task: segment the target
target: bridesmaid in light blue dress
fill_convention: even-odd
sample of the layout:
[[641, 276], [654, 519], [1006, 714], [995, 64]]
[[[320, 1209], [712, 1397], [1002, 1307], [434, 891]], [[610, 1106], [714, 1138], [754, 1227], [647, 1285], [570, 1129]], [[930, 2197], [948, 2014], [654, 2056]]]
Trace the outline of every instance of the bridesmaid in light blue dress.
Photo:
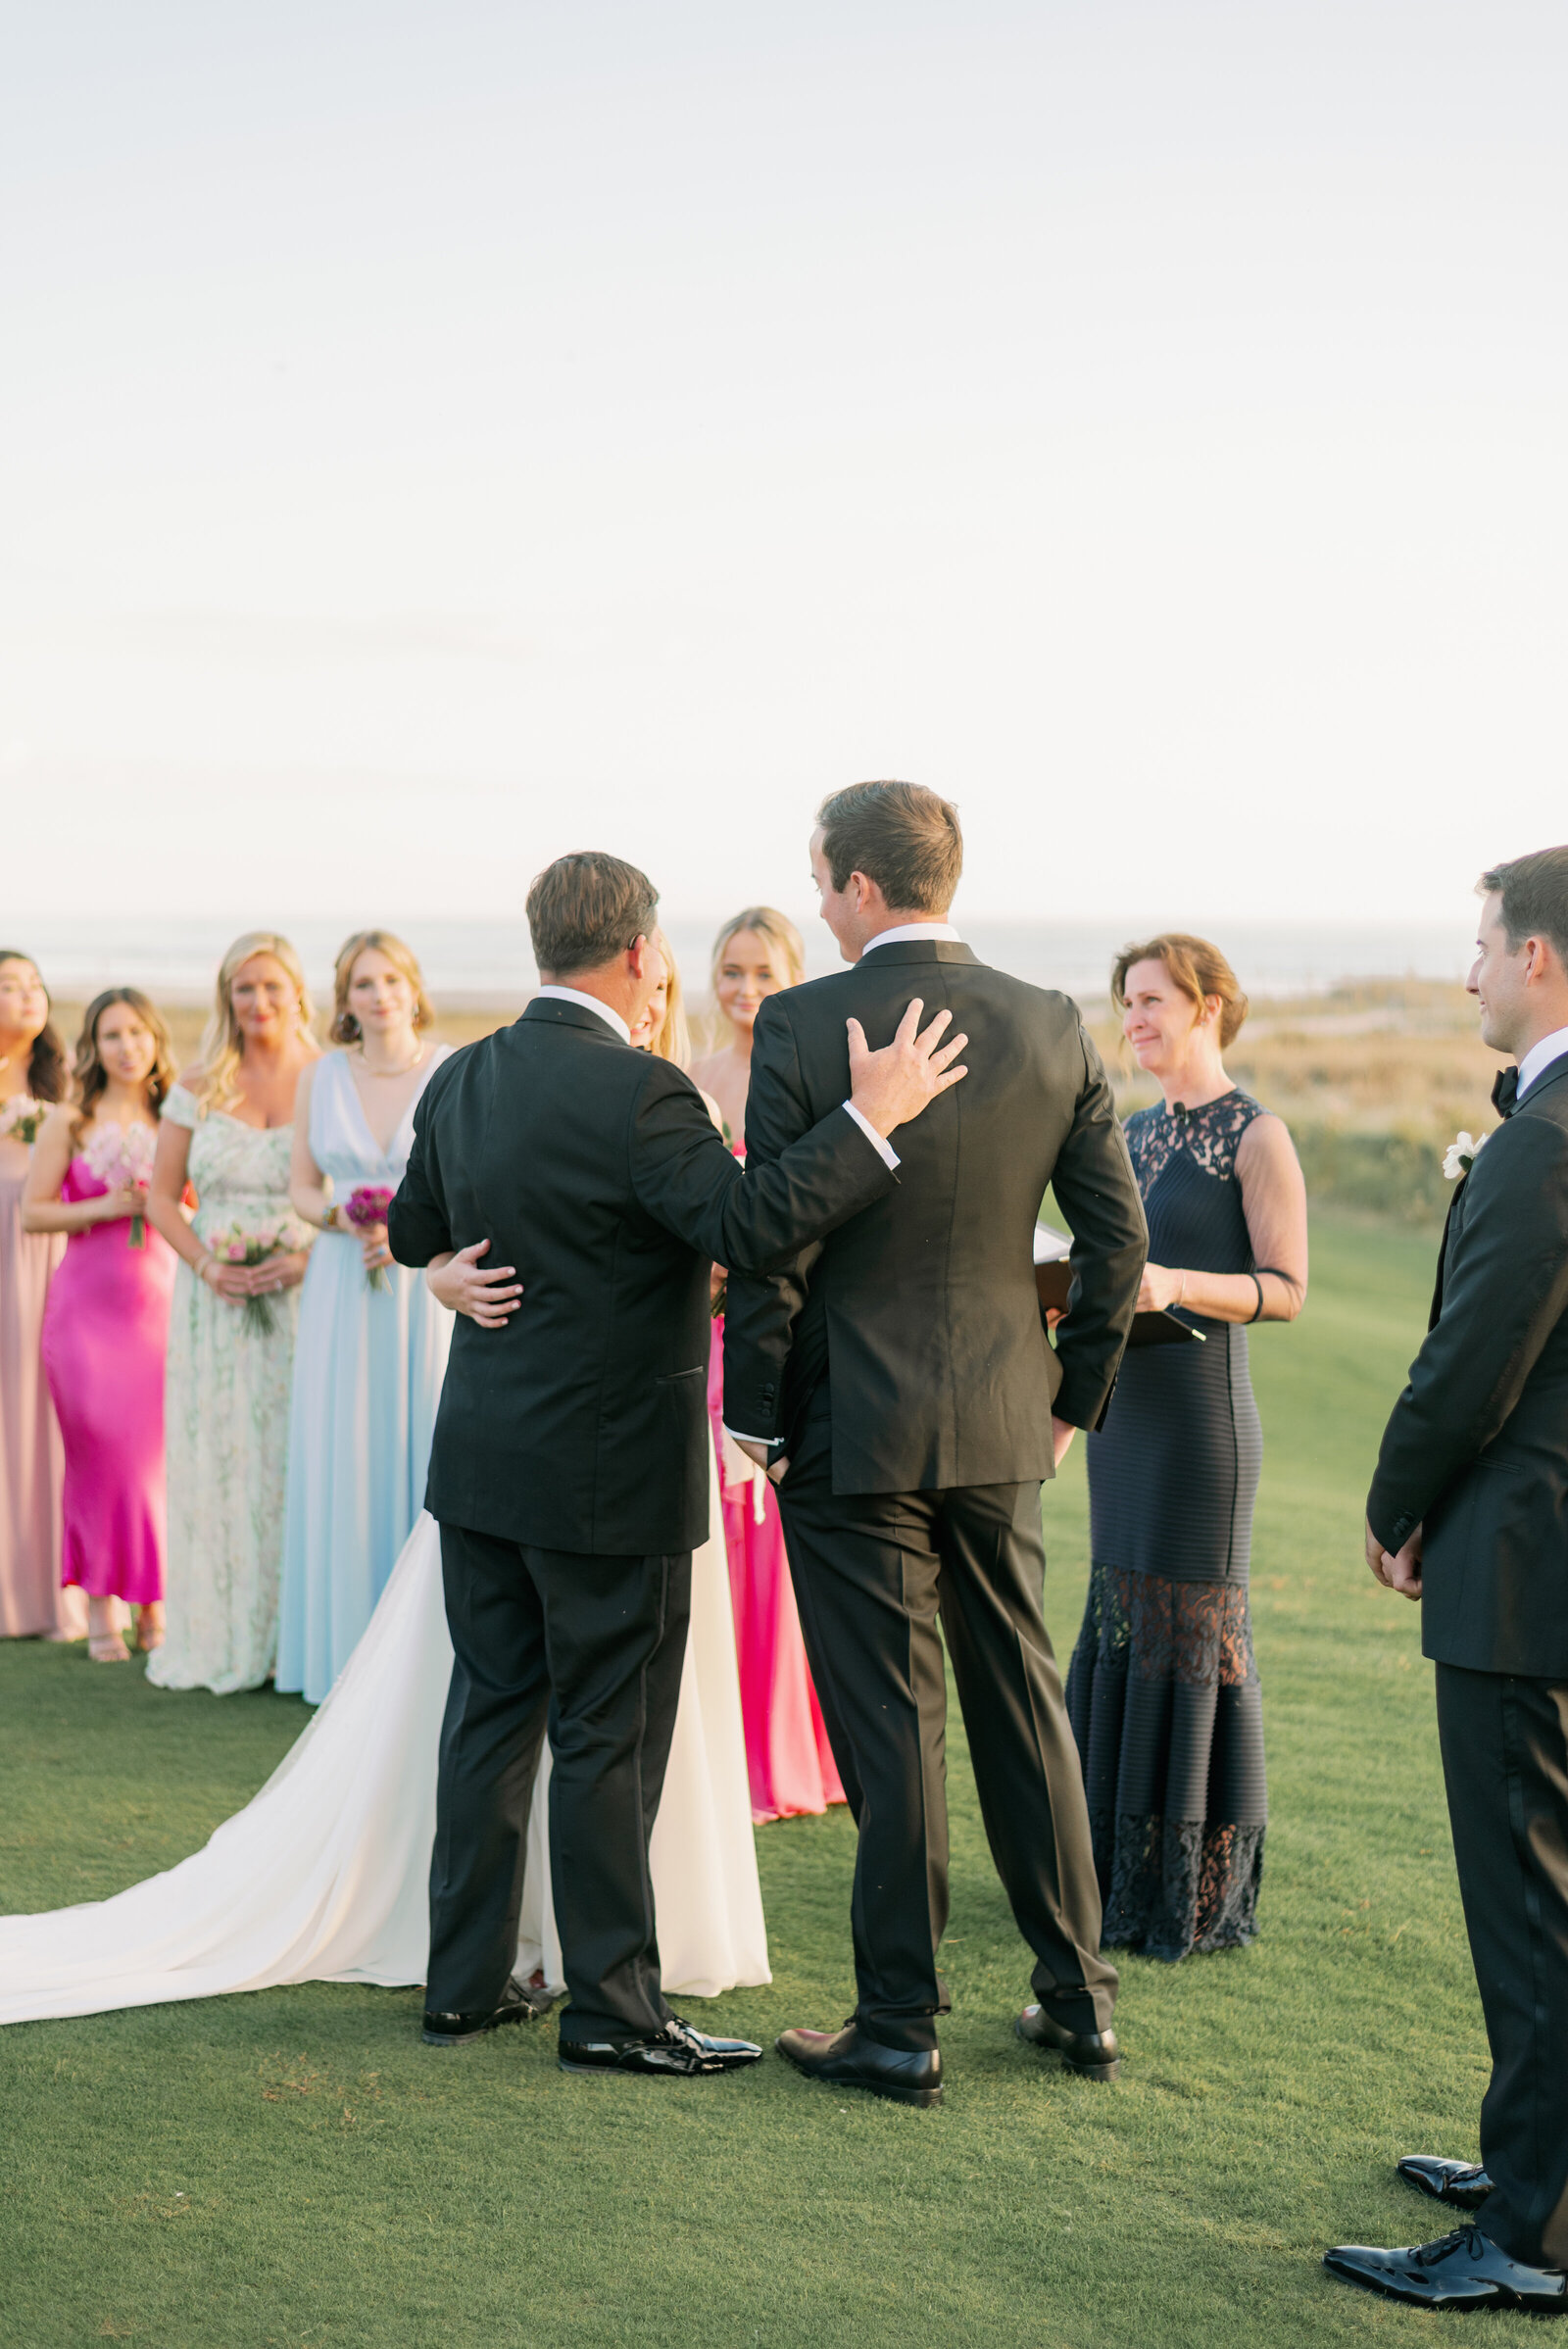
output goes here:
[[323, 1057], [300, 1088], [290, 1193], [296, 1211], [320, 1229], [302, 1293], [291, 1406], [276, 1688], [322, 1701], [363, 1634], [421, 1507], [430, 1446], [450, 1339], [452, 1315], [431, 1297], [421, 1276], [391, 1261], [383, 1223], [358, 1229], [347, 1210], [360, 1188], [396, 1191], [407, 1165], [416, 1101], [451, 1048], [423, 1040], [433, 1014], [413, 954], [389, 932], [372, 930], [351, 937], [338, 956], [333, 1039], [346, 1047]]

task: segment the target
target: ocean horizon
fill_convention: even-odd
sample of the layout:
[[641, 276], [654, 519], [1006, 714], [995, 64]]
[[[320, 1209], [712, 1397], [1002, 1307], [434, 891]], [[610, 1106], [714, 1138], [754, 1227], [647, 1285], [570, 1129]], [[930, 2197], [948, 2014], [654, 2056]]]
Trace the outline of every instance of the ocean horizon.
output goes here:
[[[53, 996], [77, 1003], [109, 985], [133, 985], [172, 1002], [205, 1000], [237, 925], [228, 920], [79, 917], [12, 918], [0, 917], [0, 938], [34, 957]], [[1463, 979], [1473, 950], [1464, 931], [1441, 925], [1328, 925], [1216, 924], [1212, 932], [1253, 999], [1326, 992], [1345, 980], [1408, 976], [1452, 981]], [[525, 922], [410, 919], [388, 922], [417, 954], [432, 995], [457, 1007], [520, 1003], [538, 983]], [[1057, 988], [1091, 1003], [1107, 999], [1109, 966], [1127, 935], [1126, 925], [975, 919], [962, 932], [984, 960], [1038, 985]], [[343, 926], [314, 918], [281, 925], [301, 954], [313, 991], [326, 992]], [[704, 999], [714, 924], [673, 918], [665, 924], [691, 998]], [[800, 923], [812, 978], [840, 967], [834, 944], [819, 920], [808, 915]]]

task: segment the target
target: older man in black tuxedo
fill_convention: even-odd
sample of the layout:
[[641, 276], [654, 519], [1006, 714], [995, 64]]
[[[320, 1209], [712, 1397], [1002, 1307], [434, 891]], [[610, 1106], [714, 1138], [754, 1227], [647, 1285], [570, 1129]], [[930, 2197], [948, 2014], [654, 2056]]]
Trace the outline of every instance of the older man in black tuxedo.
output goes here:
[[388, 1216], [393, 1254], [411, 1266], [489, 1241], [521, 1279], [520, 1310], [458, 1322], [439, 1408], [426, 1500], [441, 1527], [444, 1585], [455, 1661], [440, 1748], [425, 2039], [448, 2046], [532, 2012], [526, 1988], [509, 1978], [515, 1954], [528, 1807], [548, 1711], [554, 1759], [550, 1825], [555, 1900], [570, 2002], [561, 2020], [561, 2060], [566, 2068], [700, 2077], [758, 2059], [754, 2043], [710, 2039], [671, 2017], [662, 1993], [648, 1851], [674, 1723], [687, 1627], [692, 1548], [708, 1537], [710, 1443], [706, 1408], [710, 1261], [758, 1269], [837, 1226], [895, 1187], [887, 1135], [964, 1075], [941, 1015], [916, 1039], [916, 1004], [881, 1052], [851, 1028], [849, 1081], [830, 1110], [778, 1163], [741, 1172], [687, 1076], [669, 1062], [630, 1049], [629, 1035], [664, 975], [653, 888], [637, 869], [602, 854], [563, 857], [534, 882], [527, 908], [543, 987], [518, 1023], [452, 1056], [421, 1098], [408, 1171]]
[[1342, 2245], [1325, 2256], [1330, 2270], [1366, 2288], [1425, 2308], [1513, 2307], [1540, 2314], [1568, 2314], [1568, 846], [1518, 858], [1485, 873], [1477, 958], [1468, 983], [1480, 1003], [1483, 1041], [1518, 1062], [1499, 1076], [1494, 1099], [1502, 1118], [1459, 1185], [1445, 1231], [1429, 1332], [1387, 1428], [1367, 1507], [1367, 1560], [1382, 1583], [1423, 1604], [1423, 1652], [1435, 1661], [1438, 1725], [1460, 1888], [1494, 2066], [1481, 2116], [1481, 2164], [1419, 2154], [1397, 2165], [1408, 2183], [1476, 2219], [1434, 2242], [1397, 2251]]
[[[1080, 1766], [1044, 1620], [1040, 1493], [1078, 1427], [1093, 1429], [1107, 1404], [1134, 1315], [1148, 1229], [1106, 1078], [1073, 1003], [985, 966], [947, 919], [962, 862], [956, 811], [933, 792], [901, 782], [852, 786], [824, 804], [810, 850], [824, 916], [852, 969], [769, 998], [757, 1020], [747, 1119], [748, 1164], [779, 1166], [844, 1089], [846, 1018], [887, 1037], [910, 992], [949, 1008], [969, 1037], [974, 1067], [964, 1088], [909, 1131], [901, 1182], [778, 1274], [729, 1279], [725, 1346], [725, 1420], [772, 1467], [808, 1655], [859, 1837], [852, 1913], [858, 1996], [855, 2021], [839, 2033], [789, 2030], [778, 2047], [811, 2077], [921, 2106], [942, 2094], [936, 2020], [949, 2001], [935, 1961], [948, 1908], [943, 1630], [961, 1702], [988, 1838], [1021, 1932], [1033, 1949], [1035, 1998], [1016, 2028], [1089, 2078], [1111, 2079], [1120, 2060], [1110, 2023], [1118, 1977], [1100, 1952], [1101, 1905]], [[1052, 1354], [1034, 1283], [1033, 1233], [1047, 1184], [1074, 1232], [1072, 1305]]]

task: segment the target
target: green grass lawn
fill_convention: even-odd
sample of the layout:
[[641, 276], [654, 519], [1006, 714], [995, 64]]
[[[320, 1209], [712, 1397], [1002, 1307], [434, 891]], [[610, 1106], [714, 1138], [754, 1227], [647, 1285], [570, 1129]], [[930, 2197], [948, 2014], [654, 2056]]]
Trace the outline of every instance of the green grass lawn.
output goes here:
[[[1317, 2254], [1336, 2239], [1404, 2242], [1441, 2230], [1437, 2214], [1391, 2179], [1399, 2151], [1474, 2152], [1486, 2052], [1456, 1899], [1416, 1611], [1374, 1588], [1360, 1560], [1361, 1500], [1382, 1421], [1423, 1326], [1434, 1240], [1324, 1221], [1316, 1229], [1312, 1297], [1298, 1325], [1253, 1334], [1267, 1448], [1252, 1581], [1273, 1796], [1258, 1944], [1170, 1968], [1133, 1959], [1123, 1973], [1124, 2080], [1111, 2089], [1073, 2080], [1011, 2036], [1029, 1967], [989, 1865], [960, 1736], [952, 1736], [954, 1868], [947, 2105], [927, 2115], [808, 2085], [776, 2058], [736, 2079], [667, 2085], [562, 2076], [548, 2026], [447, 2054], [418, 2042], [419, 1992], [310, 1986], [0, 2032], [0, 2339], [38, 2349], [118, 2338], [178, 2349], [223, 2344], [969, 2344], [1025, 2349], [1429, 2340], [1431, 2323], [1327, 2278]], [[184, 1855], [261, 1784], [305, 1718], [294, 1699], [161, 1694], [70, 1649], [0, 1646], [0, 1905], [26, 1910], [98, 1897]], [[853, 1837], [843, 1816], [771, 1826], [758, 1835], [776, 1979], [769, 1990], [689, 2005], [694, 2021], [768, 2040], [786, 2024], [836, 2025], [853, 2004], [847, 1919]], [[1078, 1456], [1047, 1500], [1049, 1620], [1065, 1661], [1086, 1580], [1086, 1494]], [[1491, 2319], [1488, 2341], [1523, 2336], [1524, 2319]]]

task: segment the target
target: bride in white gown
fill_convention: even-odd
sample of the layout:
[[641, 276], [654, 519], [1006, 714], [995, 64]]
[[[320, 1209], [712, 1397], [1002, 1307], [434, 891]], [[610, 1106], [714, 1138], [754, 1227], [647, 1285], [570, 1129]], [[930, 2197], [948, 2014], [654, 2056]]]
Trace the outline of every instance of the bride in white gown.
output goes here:
[[[424, 1982], [428, 1941], [427, 1884], [434, 1835], [438, 1741], [453, 1659], [443, 1602], [438, 1526], [421, 1513], [367, 1629], [331, 1692], [262, 1790], [186, 1861], [105, 1901], [32, 1916], [0, 1917], [0, 2026], [317, 1981], [405, 1985]], [[678, 1995], [707, 1996], [771, 1980], [755, 1849], [722, 1518], [710, 1477], [710, 1540], [693, 1554], [690, 1625], [676, 1721], [651, 1853], [663, 1986]], [[524, 1981], [541, 1972], [553, 1992], [564, 1987], [549, 1880], [547, 1747], [542, 1757], [531, 1810], [516, 1973]]]
[[[421, 1514], [368, 1628], [332, 1691], [259, 1794], [183, 1863], [103, 1902], [36, 1915], [0, 1918], [0, 2024], [70, 2016], [318, 1980], [399, 1985], [423, 1982], [428, 1935], [427, 1885], [434, 1830], [438, 1739], [453, 1656], [445, 1623], [437, 1525]], [[691, 1622], [676, 1723], [651, 1856], [664, 1986], [699, 1997], [770, 1981], [753, 1835], [723, 1536], [715, 1514], [712, 1536], [694, 1556]], [[546, 1820], [549, 1750], [542, 1759], [530, 1822], [517, 1970], [523, 1981], [541, 1970], [553, 1991], [564, 1986], [552, 1903]]]

